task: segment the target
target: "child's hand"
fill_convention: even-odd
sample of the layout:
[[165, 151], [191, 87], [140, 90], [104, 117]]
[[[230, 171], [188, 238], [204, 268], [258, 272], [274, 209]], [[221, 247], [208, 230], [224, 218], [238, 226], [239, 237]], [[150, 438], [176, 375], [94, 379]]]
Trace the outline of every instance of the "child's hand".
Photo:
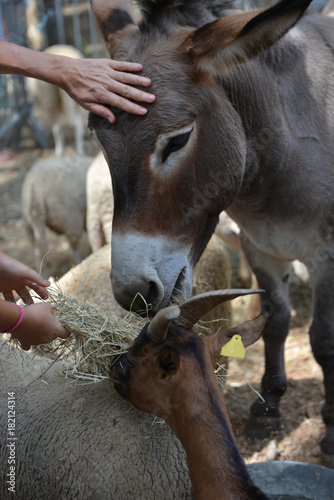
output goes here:
[[14, 302], [13, 290], [22, 298], [25, 304], [32, 304], [33, 300], [27, 288], [25, 287], [29, 287], [35, 291], [42, 299], [46, 299], [48, 295], [46, 288], [51, 284], [35, 271], [24, 264], [16, 260], [1, 252], [0, 253], [0, 292], [3, 293], [5, 300]]
[[58, 338], [67, 339], [70, 334], [54, 316], [53, 310], [50, 304], [46, 303], [39, 303], [30, 305], [24, 308], [24, 315], [21, 323], [12, 333], [13, 336], [19, 340], [23, 349], [28, 351], [31, 345], [37, 345], [49, 343]]

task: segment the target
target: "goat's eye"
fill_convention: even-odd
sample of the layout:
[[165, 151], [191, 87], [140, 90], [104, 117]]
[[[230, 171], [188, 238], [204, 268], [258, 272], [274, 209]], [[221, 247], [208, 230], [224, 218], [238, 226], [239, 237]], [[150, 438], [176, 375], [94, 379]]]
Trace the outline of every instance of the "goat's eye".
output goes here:
[[164, 149], [162, 155], [162, 163], [165, 163], [171, 153], [181, 149], [182, 148], [186, 145], [190, 137], [192, 130], [188, 131], [190, 132], [183, 133], [179, 135], [172, 137]]

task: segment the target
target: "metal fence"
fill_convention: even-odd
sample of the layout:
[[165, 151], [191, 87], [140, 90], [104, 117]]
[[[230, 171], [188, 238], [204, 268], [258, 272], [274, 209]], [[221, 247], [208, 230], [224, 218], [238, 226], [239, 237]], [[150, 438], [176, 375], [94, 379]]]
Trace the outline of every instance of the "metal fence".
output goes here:
[[[51, 45], [60, 44], [68, 44], [74, 46], [87, 57], [106, 57], [106, 51], [96, 27], [94, 17], [87, 0], [0, 0], [0, 40], [5, 40], [20, 45], [38, 50], [43, 50]], [[28, 128], [41, 147], [46, 147], [46, 138], [33, 112], [33, 104], [28, 98], [23, 77], [18, 76], [0, 75], [0, 148], [8, 146], [19, 148], [23, 128]]]

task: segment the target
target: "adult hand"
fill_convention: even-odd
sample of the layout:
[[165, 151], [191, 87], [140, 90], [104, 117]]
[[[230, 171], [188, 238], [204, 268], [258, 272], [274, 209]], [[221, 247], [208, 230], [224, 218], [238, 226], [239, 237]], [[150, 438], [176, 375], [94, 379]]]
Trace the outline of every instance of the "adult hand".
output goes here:
[[150, 79], [133, 73], [143, 70], [141, 64], [105, 59], [77, 59], [33, 50], [15, 44], [0, 40], [0, 74], [17, 74], [42, 80], [62, 88], [82, 107], [107, 119], [113, 123], [115, 119], [114, 113], [106, 106], [113, 106], [134, 114], [143, 115], [147, 112], [146, 108], [130, 101], [129, 99], [150, 104], [156, 100], [154, 95], [138, 89], [132, 86], [148, 87], [151, 83]]
[[118, 61], [107, 59], [71, 59], [62, 57], [60, 73], [61, 82], [60, 86], [81, 106], [87, 110], [99, 115], [114, 123], [115, 121], [115, 116], [111, 110], [104, 105], [113, 106], [134, 114], [143, 115], [147, 114], [147, 109], [129, 100], [151, 103], [155, 101], [154, 95], [135, 88], [134, 86], [149, 86], [152, 81], [148, 78], [131, 73], [143, 70], [141, 64]]

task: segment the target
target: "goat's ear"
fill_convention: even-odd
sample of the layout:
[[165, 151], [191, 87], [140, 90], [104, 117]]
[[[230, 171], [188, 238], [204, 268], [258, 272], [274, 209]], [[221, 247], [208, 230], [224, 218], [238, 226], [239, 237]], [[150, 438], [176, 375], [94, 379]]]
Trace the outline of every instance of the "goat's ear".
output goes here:
[[91, 3], [97, 25], [111, 56], [114, 52], [115, 48], [123, 37], [128, 36], [130, 32], [137, 32], [138, 28], [137, 25], [141, 19], [141, 15], [139, 10], [133, 2], [128, 0], [91, 0]]
[[311, 0], [284, 0], [267, 9], [248, 12], [224, 17], [205, 25], [189, 34], [183, 44], [183, 48], [187, 51], [194, 65], [203, 70], [212, 71], [216, 73], [227, 73], [234, 69], [238, 64], [248, 61], [258, 55], [282, 37], [299, 19], [310, 4]]
[[180, 356], [178, 352], [174, 349], [167, 346], [162, 348], [156, 358], [156, 371], [159, 378], [166, 381], [170, 380], [177, 371], [179, 367], [180, 363]]
[[218, 333], [212, 337], [205, 339], [212, 343], [214, 355], [216, 361], [221, 357], [220, 352], [222, 348], [225, 344], [231, 340], [234, 335], [238, 335], [241, 337], [242, 343], [244, 347], [248, 347], [254, 343], [260, 338], [263, 331], [266, 325], [268, 316], [266, 313], [263, 313], [254, 319], [239, 325], [230, 329], [224, 330]]

